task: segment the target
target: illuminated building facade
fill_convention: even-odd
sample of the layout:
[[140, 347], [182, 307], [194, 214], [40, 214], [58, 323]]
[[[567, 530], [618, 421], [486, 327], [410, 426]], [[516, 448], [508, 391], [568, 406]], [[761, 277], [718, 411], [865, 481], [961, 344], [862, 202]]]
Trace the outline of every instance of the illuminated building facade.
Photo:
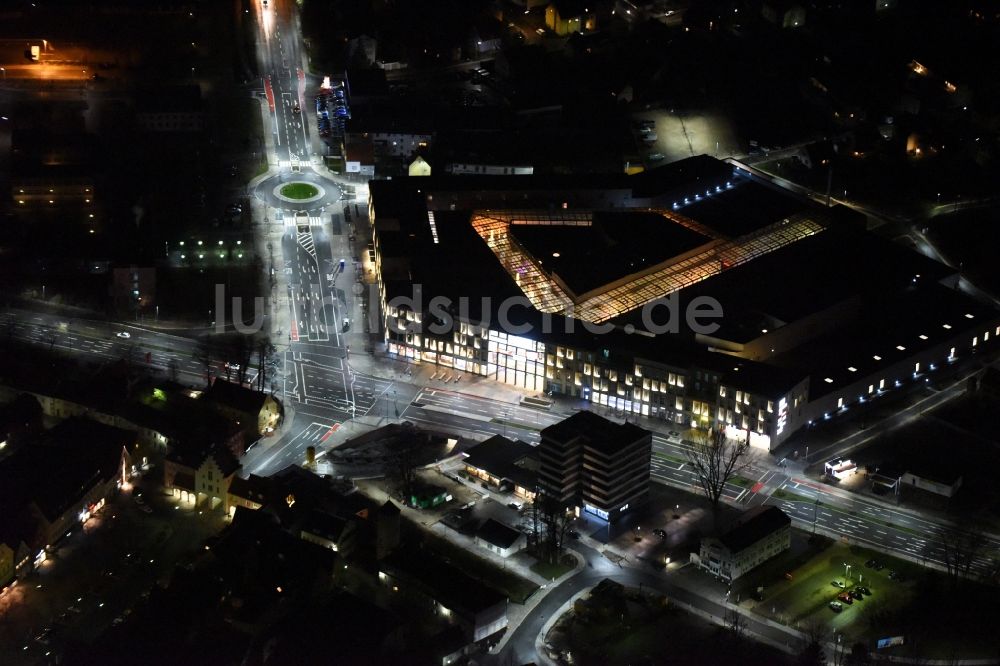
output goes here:
[[566, 419], [542, 430], [538, 453], [541, 464], [538, 475], [539, 492], [567, 506], [609, 522], [615, 522], [629, 512], [645, 504], [649, 494], [652, 433], [630, 423], [617, 424], [589, 411], [581, 411]]
[[[373, 296], [371, 328], [390, 357], [451, 368], [530, 391], [574, 397], [622, 413], [662, 419], [684, 427], [725, 427], [731, 436], [748, 437], [754, 447], [772, 451], [803, 426], [918, 379], [953, 359], [966, 358], [996, 340], [997, 312], [956, 292], [957, 274], [952, 269], [855, 228], [849, 211], [824, 208], [780, 189], [738, 166], [702, 155], [633, 176], [444, 176], [370, 183], [369, 213], [373, 228], [371, 253], [378, 294]], [[685, 308], [701, 299], [718, 303], [723, 314], [712, 331], [693, 329]], [[676, 298], [676, 309], [663, 305]]]

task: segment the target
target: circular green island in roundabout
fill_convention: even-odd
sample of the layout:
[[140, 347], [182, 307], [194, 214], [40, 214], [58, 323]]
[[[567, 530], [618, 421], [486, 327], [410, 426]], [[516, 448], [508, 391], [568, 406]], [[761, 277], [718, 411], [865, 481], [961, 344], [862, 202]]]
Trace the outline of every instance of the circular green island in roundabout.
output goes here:
[[290, 199], [297, 199], [302, 200], [307, 199], [311, 199], [318, 196], [320, 192], [318, 188], [308, 183], [302, 182], [294, 182], [282, 186], [279, 191], [281, 195]]

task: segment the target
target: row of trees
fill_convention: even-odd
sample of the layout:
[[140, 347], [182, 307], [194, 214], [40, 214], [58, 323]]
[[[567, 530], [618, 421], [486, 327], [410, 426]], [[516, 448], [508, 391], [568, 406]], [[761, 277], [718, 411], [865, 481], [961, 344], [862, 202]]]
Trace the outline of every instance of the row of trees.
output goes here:
[[206, 385], [211, 383], [212, 372], [216, 364], [222, 364], [220, 368], [225, 374], [227, 381], [235, 381], [241, 385], [248, 384], [249, 369], [255, 364], [258, 372], [252, 387], [262, 392], [267, 387], [273, 392], [276, 380], [278, 364], [275, 346], [265, 334], [250, 335], [237, 333], [216, 336], [208, 336], [201, 338], [194, 354], [196, 359], [204, 369]]

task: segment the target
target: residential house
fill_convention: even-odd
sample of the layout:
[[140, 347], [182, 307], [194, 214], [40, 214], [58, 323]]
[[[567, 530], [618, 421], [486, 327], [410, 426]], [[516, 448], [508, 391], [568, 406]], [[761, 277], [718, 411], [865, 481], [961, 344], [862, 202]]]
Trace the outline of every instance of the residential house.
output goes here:
[[524, 533], [494, 519], [490, 518], [483, 523], [477, 531], [475, 538], [476, 544], [505, 558], [524, 548], [527, 544], [527, 537]]
[[235, 420], [249, 432], [255, 435], [271, 433], [278, 426], [281, 416], [280, 404], [270, 395], [220, 378], [215, 380], [203, 397], [221, 413]]
[[593, 8], [598, 4], [597, 0], [555, 0], [547, 5], [545, 12], [545, 25], [558, 36], [564, 36], [574, 33], [595, 31], [598, 26], [597, 13]]
[[698, 562], [701, 567], [725, 581], [732, 582], [769, 559], [790, 548], [791, 528], [791, 519], [777, 506], [762, 505], [744, 513], [736, 524], [719, 537], [707, 537], [702, 539]]
[[220, 445], [194, 443], [178, 447], [169, 453], [164, 460], [164, 487], [171, 491], [174, 497], [193, 506], [200, 506], [207, 502], [210, 510], [222, 504], [225, 511], [229, 512], [229, 507], [225, 505], [229, 497], [229, 488], [235, 474], [240, 468], [239, 462], [229, 449]]

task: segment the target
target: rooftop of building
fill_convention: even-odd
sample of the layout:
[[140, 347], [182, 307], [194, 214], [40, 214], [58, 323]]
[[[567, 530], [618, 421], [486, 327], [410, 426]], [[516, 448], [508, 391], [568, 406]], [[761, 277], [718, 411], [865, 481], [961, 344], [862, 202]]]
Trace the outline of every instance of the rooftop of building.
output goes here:
[[[876, 373], [923, 350], [937, 346], [964, 333], [970, 340], [975, 336], [981, 338], [986, 333], [994, 334], [1000, 315], [995, 309], [957, 291], [933, 282], [926, 282], [922, 277], [907, 288], [876, 295], [865, 301], [854, 318], [825, 330], [823, 334], [774, 357], [770, 362], [777, 366], [807, 372], [810, 378], [810, 399], [815, 399], [854, 383], [862, 377]], [[858, 396], [843, 396], [849, 402]], [[926, 373], [930, 367], [918, 370]]]
[[575, 295], [580, 295], [615, 281], [645, 270], [706, 244], [712, 239], [651, 211], [595, 211], [589, 224], [583, 226], [551, 224], [516, 224], [510, 226], [510, 234], [545, 270], [555, 273]]
[[240, 464], [228, 447], [206, 440], [190, 440], [172, 447], [165, 459], [192, 470], [197, 470], [205, 464], [208, 459], [212, 459], [224, 477], [232, 475], [240, 468]]
[[[688, 303], [701, 295], [719, 300], [725, 314], [718, 322], [720, 330], [712, 336], [739, 343], [746, 343], [783, 326], [851, 299], [909, 288], [915, 275], [923, 282], [937, 282], [955, 272], [949, 267], [880, 237], [847, 229], [829, 228], [822, 232], [808, 237], [764, 255], [750, 262], [736, 266], [681, 291], [681, 303]], [[639, 324], [632, 316], [621, 320]]]
[[71, 417], [38, 436], [0, 463], [0, 514], [15, 515], [26, 505], [34, 502], [49, 521], [55, 520], [96, 484], [110, 479], [119, 474], [123, 452], [135, 443], [137, 434], [82, 417]]
[[568, 442], [578, 439], [584, 440], [588, 446], [604, 453], [610, 455], [643, 439], [652, 436], [649, 432], [631, 423], [616, 423], [590, 411], [580, 411], [565, 419], [543, 429], [540, 434], [543, 443], [548, 440], [559, 442]]
[[379, 564], [383, 571], [417, 585], [424, 589], [426, 594], [453, 612], [474, 614], [490, 608], [505, 601], [505, 597], [498, 591], [454, 566], [431, 555], [419, 547], [404, 546], [397, 549]]
[[485, 521], [478, 529], [476, 533], [477, 537], [497, 547], [506, 549], [514, 545], [524, 534], [513, 528], [492, 518]]
[[252, 415], [258, 415], [268, 397], [265, 393], [236, 383], [217, 378], [204, 396], [208, 401]]
[[742, 514], [735, 525], [731, 526], [719, 539], [732, 553], [737, 553], [751, 546], [776, 531], [791, 524], [790, 518], [779, 507], [762, 505], [749, 510]]
[[199, 86], [195, 85], [181, 86], [155, 86], [137, 91], [135, 95], [136, 104], [136, 112], [148, 114], [175, 113], [181, 112], [192, 113], [202, 112], [203, 108], [203, 102]]
[[494, 435], [465, 451], [465, 464], [484, 470], [501, 477], [506, 476], [506, 471], [511, 467], [516, 467], [517, 463], [529, 457], [537, 456], [537, 452], [534, 446], [520, 440], [511, 440], [501, 435]]

